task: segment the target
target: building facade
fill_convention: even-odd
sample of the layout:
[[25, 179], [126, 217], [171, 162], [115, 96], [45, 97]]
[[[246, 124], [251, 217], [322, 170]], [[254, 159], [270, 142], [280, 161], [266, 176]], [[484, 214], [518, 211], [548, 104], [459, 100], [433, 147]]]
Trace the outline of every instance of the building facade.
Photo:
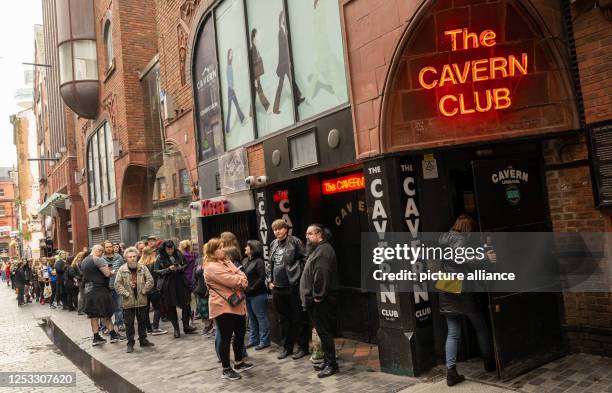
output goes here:
[[[74, 209], [63, 212], [58, 197], [52, 198], [49, 229], [60, 244], [69, 213], [73, 236], [88, 234], [73, 244], [95, 244], [107, 238], [129, 244], [152, 234], [164, 239], [192, 239], [200, 252], [202, 243], [224, 231], [234, 231], [243, 247], [248, 239], [259, 238], [267, 247], [273, 239], [271, 221], [283, 217], [294, 235], [303, 239], [307, 226], [316, 221], [331, 229], [337, 251], [341, 286], [337, 319], [339, 334], [378, 344], [382, 371], [418, 376], [443, 360], [446, 329], [433, 288], [416, 286], [404, 293], [387, 287], [368, 292], [362, 284], [361, 233], [403, 232], [417, 243], [421, 232], [446, 231], [461, 212], [475, 216], [482, 231], [603, 232], [611, 229], [605, 163], [596, 137], [607, 132], [611, 120], [610, 9], [584, 6], [590, 1], [446, 0], [392, 1], [350, 0], [159, 0], [57, 1], [44, 3], [48, 14], [55, 13], [56, 33], [45, 25], [45, 41], [56, 53], [56, 88], [64, 103], [65, 142], [53, 135], [53, 126], [39, 135], [40, 157], [60, 160], [41, 162], [41, 196], [65, 192], [72, 207], [82, 202], [79, 218]], [[500, 377], [511, 377], [574, 349], [610, 356], [612, 302], [609, 290], [589, 293], [516, 293], [509, 297], [489, 292], [483, 299], [493, 330]], [[526, 172], [529, 179], [510, 184], [492, 181], [492, 174], [507, 170]], [[41, 98], [51, 100], [50, 87], [42, 87]], [[478, 356], [468, 345], [462, 357]], [[69, 18], [76, 2], [80, 11]], [[474, 342], [468, 331], [463, 341]]]
[[2, 258], [14, 257], [18, 256], [17, 244], [13, 240], [11, 235], [18, 231], [17, 222], [16, 205], [15, 207], [16, 198], [14, 176], [14, 169], [10, 167], [1, 167], [0, 172], [0, 254]]

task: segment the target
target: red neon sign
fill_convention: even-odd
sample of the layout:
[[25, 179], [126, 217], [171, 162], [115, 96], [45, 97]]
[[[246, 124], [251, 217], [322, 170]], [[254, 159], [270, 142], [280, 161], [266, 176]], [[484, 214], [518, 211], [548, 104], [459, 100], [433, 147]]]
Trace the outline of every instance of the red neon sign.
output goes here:
[[289, 198], [289, 191], [287, 190], [279, 190], [275, 192], [273, 196], [273, 201], [277, 203], [283, 200], [288, 200]]
[[204, 217], [215, 215], [224, 214], [229, 212], [228, 201], [224, 199], [222, 200], [213, 201], [209, 200], [202, 200], [201, 205], [201, 215]]
[[354, 174], [346, 176], [322, 181], [322, 191], [324, 195], [329, 195], [357, 190], [365, 188], [365, 179], [363, 174]]
[[[522, 53], [519, 57], [512, 55], [504, 57], [494, 57], [467, 61], [462, 64], [455, 63], [445, 64], [439, 69], [432, 66], [423, 67], [419, 72], [418, 76], [419, 84], [427, 90], [448, 85], [456, 85], [511, 77], [527, 74], [528, 60], [528, 53]], [[463, 94], [446, 94], [439, 99], [438, 106], [439, 112], [446, 117], [496, 110], [509, 108], [512, 104], [510, 89], [504, 87], [473, 92], [473, 106], [467, 104], [472, 101]], [[496, 45], [496, 33], [491, 30], [484, 30], [479, 35], [465, 28], [445, 31], [443, 35], [450, 36], [452, 51], [464, 50], [481, 47], [492, 47]]]

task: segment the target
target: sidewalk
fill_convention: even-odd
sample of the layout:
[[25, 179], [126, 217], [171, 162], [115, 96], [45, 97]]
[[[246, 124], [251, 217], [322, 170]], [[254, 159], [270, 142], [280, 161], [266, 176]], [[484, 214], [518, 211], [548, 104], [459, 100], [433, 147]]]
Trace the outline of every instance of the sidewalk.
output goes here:
[[[8, 317], [30, 326], [36, 325], [36, 319], [48, 318], [79, 346], [97, 360], [113, 370], [143, 391], [168, 392], [190, 391], [211, 392], [280, 392], [284, 393], [311, 392], [348, 392], [352, 393], [379, 392], [425, 393], [442, 392], [479, 392], [502, 393], [516, 391], [520, 392], [557, 393], [565, 392], [612, 393], [612, 359], [583, 354], [570, 355], [509, 381], [501, 381], [492, 373], [484, 373], [481, 361], [464, 362], [458, 365], [459, 371], [467, 376], [467, 381], [451, 388], [446, 386], [444, 366], [438, 366], [421, 378], [402, 377], [381, 373], [378, 369], [377, 348], [349, 340], [337, 340], [336, 344], [340, 360], [340, 373], [327, 379], [318, 379], [310, 361], [306, 358], [297, 361], [276, 359], [276, 350], [249, 351], [249, 360], [255, 364], [254, 368], [243, 373], [241, 380], [232, 382], [221, 379], [221, 368], [214, 352], [214, 340], [199, 334], [174, 339], [171, 334], [148, 337], [157, 345], [149, 349], [142, 349], [137, 345], [133, 354], [125, 354], [125, 342], [92, 347], [90, 325], [86, 318], [75, 313], [51, 309], [47, 306], [32, 304], [18, 309], [11, 290], [0, 290], [0, 296], [5, 316], [2, 322], [6, 323]], [[15, 355], [3, 349], [2, 353], [12, 359]], [[170, 323], [164, 323], [161, 327], [171, 331]], [[16, 342], [24, 348], [29, 344]], [[4, 341], [11, 340], [7, 337], [3, 337]], [[201, 326], [196, 323], [199, 331]]]

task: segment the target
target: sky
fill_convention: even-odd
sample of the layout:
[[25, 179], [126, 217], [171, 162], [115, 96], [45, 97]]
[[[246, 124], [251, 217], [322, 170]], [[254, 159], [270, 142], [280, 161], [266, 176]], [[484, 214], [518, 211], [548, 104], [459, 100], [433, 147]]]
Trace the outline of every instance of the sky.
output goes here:
[[9, 116], [23, 110], [15, 104], [14, 94], [16, 89], [24, 85], [24, 71], [33, 67], [21, 64], [23, 62], [33, 62], [34, 56], [34, 24], [42, 24], [42, 9], [41, 0], [11, 0], [9, 1], [2, 1], [0, 11], [0, 167], [16, 165], [16, 152], [13, 144], [12, 125], [9, 120]]

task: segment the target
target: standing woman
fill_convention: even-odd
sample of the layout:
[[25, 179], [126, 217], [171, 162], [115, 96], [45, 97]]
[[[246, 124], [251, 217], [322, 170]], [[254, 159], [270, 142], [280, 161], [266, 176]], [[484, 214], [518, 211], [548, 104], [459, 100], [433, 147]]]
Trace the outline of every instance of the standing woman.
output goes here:
[[50, 300], [50, 308], [55, 309], [57, 305], [54, 305], [54, 301], [56, 300], [57, 288], [56, 283], [57, 285], [57, 276], [55, 268], [55, 261], [54, 257], [49, 259], [49, 264], [47, 268], [49, 275], [49, 279], [52, 291], [52, 294]]
[[174, 338], [180, 338], [180, 332], [176, 307], [182, 308], [183, 312], [182, 316], [183, 330], [185, 334], [190, 334], [194, 333], [196, 329], [189, 325], [189, 316], [183, 311], [189, 307], [190, 297], [190, 293], [183, 275], [186, 265], [185, 261], [181, 253], [176, 250], [173, 240], [167, 240], [162, 245], [159, 251], [159, 255], [155, 264], [154, 270], [158, 277], [157, 288], [161, 294], [161, 302], [167, 309], [167, 317], [171, 322], [174, 328]]
[[[186, 313], [190, 320], [194, 319], [193, 318], [191, 303], [192, 303], [192, 297], [191, 292], [192, 292], [194, 283], [193, 278], [193, 274], [195, 269], [196, 261], [196, 255], [192, 251], [192, 246], [190, 240], [184, 240], [179, 243], [179, 249], [182, 254], [184, 259], [186, 263], [186, 266], [183, 272], [184, 278], [188, 289], [190, 293], [190, 302], [188, 303], [188, 307], [183, 308], [182, 313]], [[195, 303], [194, 306], [195, 309]]]
[[[139, 261], [139, 263], [147, 267], [152, 275], [154, 280], [153, 288], [147, 293], [148, 301], [145, 312], [145, 321], [147, 332], [153, 335], [158, 335], [165, 334], [168, 332], [159, 328], [159, 324], [161, 317], [160, 297], [160, 293], [157, 287], [157, 276], [154, 272], [154, 267], [156, 260], [156, 251], [154, 247], [145, 246], [142, 251], [142, 255]], [[154, 311], [153, 322], [151, 325], [150, 314], [151, 306]]]
[[204, 257], [201, 258], [201, 263], [198, 264], [194, 270], [193, 275], [193, 280], [194, 284], [193, 291], [196, 297], [197, 312], [200, 316], [205, 325], [202, 334], [207, 335], [212, 331], [213, 324], [211, 319], [209, 317], [209, 292], [204, 279], [204, 273], [206, 258], [205, 259], [206, 251], [206, 244], [203, 247], [203, 253]]
[[261, 350], [270, 346], [269, 325], [266, 314], [267, 296], [268, 293], [265, 282], [266, 278], [265, 265], [263, 258], [263, 247], [261, 242], [257, 240], [249, 240], [245, 248], [245, 253], [246, 257], [242, 263], [243, 269], [248, 280], [248, 285], [245, 291], [246, 297], [248, 315], [250, 332], [247, 348], [255, 346], [255, 350]]
[[[209, 303], [210, 317], [215, 319], [217, 326], [217, 333], [221, 338], [219, 349], [219, 354], [223, 369], [222, 378], [232, 380], [240, 379], [239, 372], [252, 368], [252, 364], [243, 361], [244, 345], [244, 339], [246, 327], [245, 319], [246, 307], [244, 300], [233, 304], [229, 302], [230, 298], [235, 297], [237, 291], [242, 291], [248, 286], [248, 280], [244, 273], [225, 257], [222, 241], [218, 238], [213, 238], [207, 243], [206, 252], [206, 267], [204, 273], [205, 280], [210, 291]], [[235, 363], [233, 369], [230, 364], [230, 343], [234, 335], [233, 346], [234, 357]]]
[[[447, 385], [452, 386], [465, 380], [464, 376], [458, 373], [456, 369], [456, 361], [458, 342], [461, 335], [462, 317], [467, 316], [476, 331], [480, 349], [484, 362], [484, 368], [487, 372], [496, 370], [496, 365], [491, 342], [491, 336], [488, 328], [477, 297], [475, 293], [462, 290], [459, 294], [447, 292], [440, 290], [439, 295], [440, 313], [446, 317], [448, 330], [445, 348], [447, 373]], [[440, 245], [456, 249], [469, 247], [472, 241], [471, 234], [477, 230], [477, 225], [473, 218], [466, 214], [460, 214], [449, 232], [441, 235], [438, 241]], [[443, 260], [443, 271], [449, 273], [462, 273], [466, 275], [472, 270], [486, 267], [487, 262], [496, 262], [496, 254], [492, 251], [485, 253], [486, 261], [467, 260], [460, 263], [452, 260]], [[468, 282], [463, 282], [463, 290]]]
[[77, 254], [73, 262], [75, 265], [76, 281], [78, 288], [77, 311], [78, 315], [84, 315], [85, 301], [85, 284], [83, 279], [82, 268], [81, 269], [83, 259], [90, 255], [90, 251], [88, 250], [81, 252]]

